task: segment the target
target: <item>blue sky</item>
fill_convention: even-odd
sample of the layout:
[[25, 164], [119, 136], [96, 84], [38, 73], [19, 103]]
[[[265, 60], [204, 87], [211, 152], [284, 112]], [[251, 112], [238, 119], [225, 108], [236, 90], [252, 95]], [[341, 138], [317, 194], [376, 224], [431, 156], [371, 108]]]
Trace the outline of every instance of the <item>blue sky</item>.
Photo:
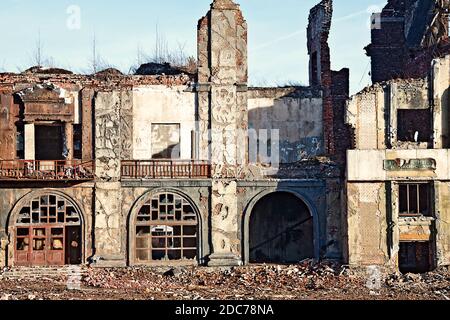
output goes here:
[[[0, 48], [0, 70], [17, 72], [30, 66], [38, 37], [40, 32], [44, 56], [51, 57], [56, 65], [79, 73], [87, 70], [92, 54], [92, 40], [95, 32], [98, 53], [110, 64], [125, 72], [136, 62], [138, 45], [143, 52], [152, 53], [155, 46], [156, 25], [171, 47], [176, 48], [180, 43], [189, 55], [196, 55], [196, 28], [198, 19], [206, 13], [212, 0], [130, 0], [126, 1], [88, 0], [1, 0], [0, 25], [2, 32], [2, 44]], [[320, 0], [238, 0], [249, 25], [249, 69], [251, 85], [284, 85], [290, 83], [308, 84], [308, 61], [306, 39], [306, 30], [309, 11]], [[382, 8], [387, 0], [334, 0], [333, 26], [330, 37], [330, 44], [332, 52], [332, 67], [337, 70], [343, 67], [349, 67], [351, 71], [351, 92], [355, 93], [370, 83], [369, 74], [369, 58], [365, 56], [363, 48], [370, 42], [370, 31], [368, 24], [370, 13]], [[80, 29], [71, 29], [67, 27], [68, 14], [67, 9], [73, 5], [80, 7]]]

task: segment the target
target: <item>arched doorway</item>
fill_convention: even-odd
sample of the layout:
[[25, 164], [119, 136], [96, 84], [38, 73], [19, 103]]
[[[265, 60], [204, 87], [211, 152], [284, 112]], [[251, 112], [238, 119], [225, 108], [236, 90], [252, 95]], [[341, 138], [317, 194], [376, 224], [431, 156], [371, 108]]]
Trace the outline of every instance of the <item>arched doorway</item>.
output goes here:
[[293, 194], [288, 192], [274, 192], [263, 197], [255, 204], [251, 212], [249, 223], [249, 263], [297, 263], [308, 258], [314, 258], [314, 232], [313, 217], [307, 205], [299, 198]]
[[69, 264], [81, 264], [82, 260], [82, 224], [81, 215], [74, 203], [62, 195], [50, 193], [34, 197], [27, 201], [22, 206], [14, 222], [14, 264], [17, 266], [55, 266]]
[[174, 261], [197, 262], [199, 255], [199, 219], [193, 205], [184, 197], [176, 193], [168, 191], [153, 194], [147, 197], [131, 221], [131, 249], [134, 263], [139, 264], [144, 264]]

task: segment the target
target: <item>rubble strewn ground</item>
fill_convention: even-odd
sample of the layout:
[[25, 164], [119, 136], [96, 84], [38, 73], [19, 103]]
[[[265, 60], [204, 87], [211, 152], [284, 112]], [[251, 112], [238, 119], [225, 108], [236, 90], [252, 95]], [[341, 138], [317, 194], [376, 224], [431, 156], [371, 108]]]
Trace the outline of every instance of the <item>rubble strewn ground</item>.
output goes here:
[[310, 261], [298, 265], [286, 266], [268, 265], [218, 269], [196, 267], [188, 268], [177, 268], [153, 269], [141, 267], [110, 269], [88, 268], [84, 273], [79, 290], [68, 290], [66, 277], [32, 279], [28, 278], [6, 279], [0, 280], [0, 300], [20, 300], [27, 299], [36, 300], [109, 299], [146, 300], [190, 300], [213, 299], [250, 300], [254, 299], [293, 300], [311, 299], [318, 300], [379, 300], [383, 299], [398, 300], [450, 300], [450, 272], [447, 267], [428, 274], [419, 275], [413, 274], [392, 274], [384, 276], [381, 280], [381, 287], [369, 289], [367, 275], [350, 270], [344, 266], [331, 263], [316, 264]]

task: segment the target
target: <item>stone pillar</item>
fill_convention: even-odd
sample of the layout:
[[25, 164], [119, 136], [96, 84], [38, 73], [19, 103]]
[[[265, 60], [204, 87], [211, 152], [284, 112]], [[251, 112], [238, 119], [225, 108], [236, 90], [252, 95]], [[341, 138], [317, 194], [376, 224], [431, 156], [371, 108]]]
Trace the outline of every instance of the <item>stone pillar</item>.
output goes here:
[[228, 266], [241, 264], [241, 247], [238, 222], [240, 213], [238, 209], [237, 181], [238, 173], [247, 163], [246, 156], [238, 153], [242, 150], [243, 141], [241, 129], [245, 131], [248, 127], [247, 108], [247, 26], [238, 5], [230, 0], [216, 0], [212, 3], [210, 12], [199, 22], [198, 38], [199, 70], [198, 98], [199, 104], [200, 150], [209, 150], [212, 167], [212, 210], [211, 214], [212, 240], [212, 253], [210, 257], [209, 266]]
[[115, 91], [111, 92], [98, 92], [95, 102], [95, 146], [96, 174], [97, 180], [95, 188], [95, 208], [94, 229], [95, 235], [94, 266], [124, 266], [126, 263], [126, 248], [124, 242], [126, 229], [125, 220], [122, 216], [121, 207], [121, 186], [120, 182], [121, 158], [121, 127], [120, 118], [122, 95], [121, 91]]
[[64, 137], [65, 147], [67, 152], [66, 159], [67, 160], [73, 160], [73, 133], [74, 135], [73, 123], [71, 122], [65, 122], [64, 125], [64, 131], [65, 129]]
[[93, 89], [89, 88], [84, 88], [81, 92], [82, 109], [81, 113], [82, 123], [82, 157], [83, 161], [89, 161], [94, 159], [93, 152], [93, 129], [92, 131], [93, 123], [93, 100], [95, 93]]
[[24, 126], [24, 156], [26, 160], [34, 160], [35, 158], [35, 128], [34, 123], [26, 123]]

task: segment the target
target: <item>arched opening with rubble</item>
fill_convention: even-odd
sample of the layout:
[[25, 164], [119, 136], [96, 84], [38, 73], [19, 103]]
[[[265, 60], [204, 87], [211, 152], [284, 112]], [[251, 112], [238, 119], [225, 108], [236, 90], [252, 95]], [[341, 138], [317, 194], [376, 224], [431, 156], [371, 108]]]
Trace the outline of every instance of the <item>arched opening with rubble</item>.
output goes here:
[[274, 192], [265, 195], [256, 202], [251, 210], [250, 216], [248, 220], [248, 263], [279, 263], [283, 264], [292, 263], [297, 263], [305, 259], [311, 258], [315, 258], [314, 231], [314, 221], [313, 216], [307, 204], [295, 194], [288, 192]]

